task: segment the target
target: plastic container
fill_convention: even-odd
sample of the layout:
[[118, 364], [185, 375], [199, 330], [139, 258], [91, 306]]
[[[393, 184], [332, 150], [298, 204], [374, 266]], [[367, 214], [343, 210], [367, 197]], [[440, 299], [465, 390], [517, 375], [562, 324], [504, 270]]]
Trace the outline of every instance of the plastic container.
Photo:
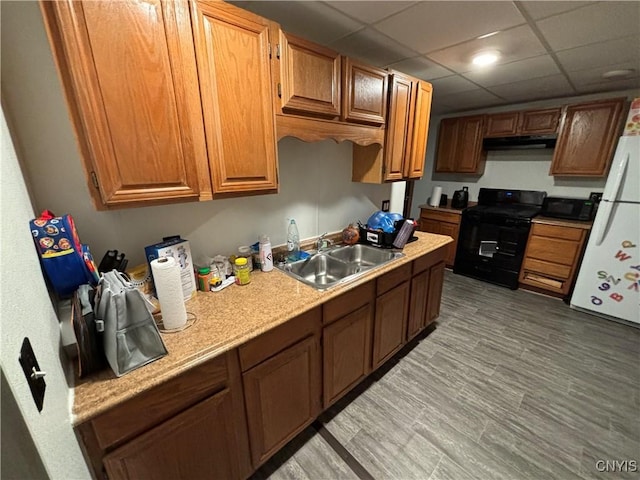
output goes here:
[[203, 267], [198, 270], [198, 290], [208, 292], [210, 288], [211, 273], [209, 267]]
[[252, 255], [250, 246], [239, 246], [238, 249], [238, 255], [236, 256], [240, 257], [247, 258], [247, 263], [251, 272], [254, 269], [253, 264]]
[[299, 259], [300, 245], [298, 228], [296, 223], [294, 219], [291, 219], [288, 229], [287, 236], [287, 241], [288, 259], [291, 261], [295, 261]]
[[246, 257], [239, 257], [235, 259], [235, 280], [236, 284], [241, 285], [246, 285], [250, 283], [250, 272]]
[[264, 273], [273, 270], [273, 258], [271, 245], [269, 237], [266, 235], [262, 235], [260, 239], [259, 247], [260, 255], [260, 261], [261, 269]]

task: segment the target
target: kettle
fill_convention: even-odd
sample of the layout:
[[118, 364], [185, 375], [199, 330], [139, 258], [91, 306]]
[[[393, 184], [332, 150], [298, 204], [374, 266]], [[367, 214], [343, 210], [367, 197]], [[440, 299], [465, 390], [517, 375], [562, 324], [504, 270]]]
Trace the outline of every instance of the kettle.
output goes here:
[[458, 190], [454, 192], [451, 204], [452, 208], [461, 209], [467, 208], [469, 195], [468, 191], [468, 187], [464, 186], [466, 187], [462, 187], [462, 190]]

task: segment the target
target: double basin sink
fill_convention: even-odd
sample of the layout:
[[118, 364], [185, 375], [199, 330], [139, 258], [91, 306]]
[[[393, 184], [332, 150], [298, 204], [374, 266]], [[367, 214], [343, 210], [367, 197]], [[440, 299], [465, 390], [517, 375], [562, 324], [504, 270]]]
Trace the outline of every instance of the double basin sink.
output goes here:
[[386, 264], [396, 259], [403, 257], [403, 253], [361, 244], [340, 246], [316, 253], [306, 259], [288, 263], [278, 267], [294, 278], [319, 290], [324, 290], [336, 285], [354, 280], [366, 272]]

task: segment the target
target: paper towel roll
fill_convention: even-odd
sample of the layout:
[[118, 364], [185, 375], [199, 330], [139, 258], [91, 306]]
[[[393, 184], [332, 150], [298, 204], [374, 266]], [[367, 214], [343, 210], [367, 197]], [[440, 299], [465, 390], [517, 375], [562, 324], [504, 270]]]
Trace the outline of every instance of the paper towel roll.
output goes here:
[[184, 300], [180, 272], [180, 267], [172, 256], [153, 260], [151, 266], [156, 292], [160, 305], [164, 329], [169, 330], [182, 327], [186, 324], [187, 316]]
[[435, 207], [439, 206], [440, 200], [442, 193], [442, 187], [436, 185], [433, 189], [429, 204], [430, 205], [434, 207]]

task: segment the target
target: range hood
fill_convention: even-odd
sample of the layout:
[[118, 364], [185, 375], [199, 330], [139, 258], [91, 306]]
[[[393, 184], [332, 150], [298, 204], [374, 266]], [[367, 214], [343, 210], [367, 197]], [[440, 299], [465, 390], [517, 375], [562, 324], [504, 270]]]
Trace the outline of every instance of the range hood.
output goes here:
[[531, 135], [527, 136], [513, 136], [505, 137], [485, 138], [483, 141], [483, 149], [488, 150], [526, 149], [541, 149], [554, 148], [557, 140], [557, 135]]

